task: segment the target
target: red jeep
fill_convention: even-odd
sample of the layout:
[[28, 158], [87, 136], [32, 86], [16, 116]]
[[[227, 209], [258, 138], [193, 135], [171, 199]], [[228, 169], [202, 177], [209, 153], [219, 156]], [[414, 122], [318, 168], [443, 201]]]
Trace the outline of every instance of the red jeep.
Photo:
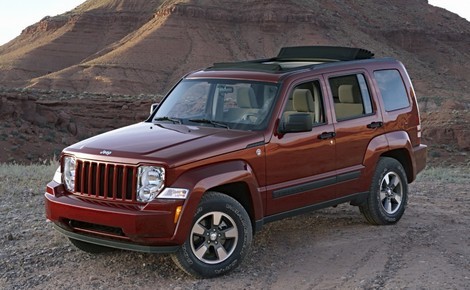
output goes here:
[[237, 267], [249, 250], [253, 234], [269, 222], [345, 202], [358, 206], [369, 223], [383, 225], [396, 223], [403, 216], [408, 196], [408, 185], [426, 165], [426, 146], [421, 143], [421, 127], [415, 93], [405, 68], [399, 61], [391, 58], [374, 59], [372, 52], [362, 49], [338, 47], [288, 47], [282, 49], [277, 57], [234, 63], [217, 63], [206, 69], [188, 74], [176, 85], [153, 111], [146, 121], [96, 136], [68, 147], [62, 152], [60, 165], [45, 194], [47, 219], [78, 248], [88, 252], [99, 252], [112, 248], [155, 253], [172, 253], [175, 262], [187, 273], [201, 277], [211, 277], [226, 273]]

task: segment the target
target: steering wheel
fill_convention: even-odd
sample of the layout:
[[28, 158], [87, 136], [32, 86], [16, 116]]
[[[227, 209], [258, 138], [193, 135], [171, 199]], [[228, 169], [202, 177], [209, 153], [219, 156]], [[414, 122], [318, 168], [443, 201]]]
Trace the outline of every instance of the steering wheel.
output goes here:
[[257, 115], [249, 113], [245, 114], [239, 119], [242, 121], [248, 121], [252, 123], [255, 123], [257, 121], [258, 117]]

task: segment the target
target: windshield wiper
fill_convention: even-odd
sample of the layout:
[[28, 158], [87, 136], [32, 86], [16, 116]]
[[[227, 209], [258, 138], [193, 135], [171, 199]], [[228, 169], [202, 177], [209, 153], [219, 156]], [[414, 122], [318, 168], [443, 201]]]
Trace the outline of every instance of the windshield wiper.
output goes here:
[[196, 123], [209, 124], [213, 125], [215, 127], [221, 127], [229, 129], [229, 127], [228, 125], [224, 123], [211, 120], [207, 119], [189, 119], [188, 121]]
[[181, 120], [176, 118], [173, 118], [165, 116], [166, 117], [159, 117], [154, 119], [153, 121], [169, 121], [174, 123], [175, 124], [181, 124]]

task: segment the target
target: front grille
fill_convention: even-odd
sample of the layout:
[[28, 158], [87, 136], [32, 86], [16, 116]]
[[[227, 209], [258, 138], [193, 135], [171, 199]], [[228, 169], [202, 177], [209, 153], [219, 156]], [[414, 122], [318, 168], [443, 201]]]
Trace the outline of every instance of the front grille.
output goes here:
[[86, 161], [82, 160], [77, 160], [75, 182], [75, 194], [82, 196], [93, 197], [105, 200], [110, 200], [136, 202], [136, 189], [137, 167], [133, 166], [113, 164], [101, 162]]

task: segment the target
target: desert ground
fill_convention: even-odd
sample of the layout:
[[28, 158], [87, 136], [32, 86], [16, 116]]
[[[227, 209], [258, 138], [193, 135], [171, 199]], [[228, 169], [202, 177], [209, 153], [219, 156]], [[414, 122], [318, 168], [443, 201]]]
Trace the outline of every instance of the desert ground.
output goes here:
[[44, 186], [52, 176], [57, 164], [24, 166], [2, 164], [0, 168], [0, 214], [3, 218], [0, 234], [0, 289], [223, 289], [450, 289], [470, 289], [470, 208], [470, 174], [468, 166], [458, 167], [429, 167], [410, 187], [410, 197], [407, 209], [401, 221], [394, 226], [371, 226], [366, 223], [357, 208], [347, 205], [317, 211], [269, 224], [255, 236], [251, 251], [240, 267], [230, 274], [219, 278], [199, 280], [186, 275], [173, 264], [169, 256], [117, 251], [96, 255], [87, 254], [76, 249], [45, 220], [43, 196]]

